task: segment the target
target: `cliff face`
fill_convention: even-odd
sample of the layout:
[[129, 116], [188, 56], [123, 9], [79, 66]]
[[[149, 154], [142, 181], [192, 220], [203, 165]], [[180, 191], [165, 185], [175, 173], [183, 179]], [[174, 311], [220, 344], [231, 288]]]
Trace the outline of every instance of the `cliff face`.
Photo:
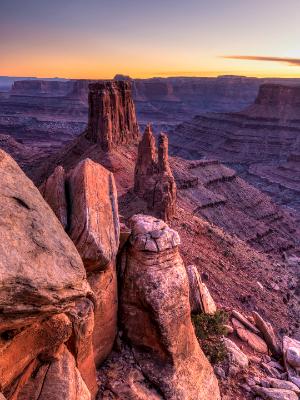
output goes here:
[[259, 92], [254, 104], [265, 105], [291, 105], [296, 107], [300, 107], [300, 86], [288, 86], [277, 84], [265, 84], [260, 86]]
[[278, 120], [287, 120], [300, 119], [300, 86], [289, 86], [278, 84], [265, 84], [260, 86], [259, 92], [253, 105], [241, 113], [254, 117], [271, 118]]
[[72, 81], [36, 80], [24, 80], [20, 81], [15, 81], [12, 86], [10, 91], [12, 95], [39, 95], [44, 96], [49, 95], [62, 96], [66, 96], [70, 89], [72, 85]]
[[136, 141], [139, 137], [139, 130], [135, 114], [135, 109], [131, 94], [131, 82], [119, 81], [114, 82], [92, 83], [89, 87], [89, 114], [88, 129], [86, 135], [87, 139], [100, 144], [101, 148], [105, 151], [111, 150], [119, 145], [126, 144]]

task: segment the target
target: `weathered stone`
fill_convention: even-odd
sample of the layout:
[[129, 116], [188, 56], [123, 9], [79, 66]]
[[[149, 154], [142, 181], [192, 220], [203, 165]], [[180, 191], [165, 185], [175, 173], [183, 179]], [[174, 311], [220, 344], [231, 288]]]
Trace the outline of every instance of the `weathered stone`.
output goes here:
[[43, 199], [38, 190], [8, 155], [0, 150], [0, 222], [1, 230], [0, 253], [0, 302], [1, 306], [0, 325], [0, 332], [25, 326], [51, 314], [63, 312], [71, 306], [75, 300], [92, 294], [86, 279], [86, 274], [81, 260], [75, 247], [66, 234], [52, 211]]
[[38, 364], [28, 380], [18, 392], [18, 396], [13, 399], [15, 400], [91, 400], [91, 395], [80, 374], [76, 366], [74, 358], [64, 345], [61, 348], [59, 353], [55, 359], [43, 364]]
[[241, 370], [248, 368], [249, 364], [249, 362], [248, 358], [239, 348], [233, 341], [229, 339], [224, 337], [223, 340], [225, 346], [227, 351], [229, 362], [229, 375], [233, 375], [240, 371]]
[[247, 328], [251, 331], [257, 334], [261, 334], [260, 333], [259, 329], [254, 326], [250, 321], [239, 312], [237, 310], [233, 310], [232, 313], [233, 317], [234, 317], [242, 323]]
[[300, 389], [294, 383], [280, 379], [270, 378], [268, 376], [267, 381], [272, 388], [284, 389], [293, 391], [298, 394], [300, 393]]
[[253, 386], [252, 389], [256, 394], [267, 400], [298, 400], [298, 397], [296, 393], [292, 391], [283, 389], [267, 388], [265, 388], [257, 386]]
[[6, 389], [23, 371], [33, 360], [39, 356], [43, 358], [47, 358], [55, 353], [61, 344], [65, 342], [70, 337], [72, 330], [72, 324], [65, 314], [61, 314], [52, 317], [43, 322], [34, 324], [18, 333], [11, 339], [6, 341], [2, 341], [0, 345], [0, 389]]
[[43, 183], [39, 189], [42, 195], [53, 211], [64, 228], [65, 230], [68, 224], [67, 215], [67, 202], [65, 186], [65, 172], [62, 166], [57, 166], [52, 175]]
[[192, 312], [197, 313], [203, 312], [209, 314], [214, 314], [217, 309], [214, 301], [206, 285], [202, 282], [201, 277], [195, 265], [190, 265], [186, 267], [189, 281], [189, 286], [190, 300]]
[[283, 341], [283, 354], [284, 364], [287, 371], [290, 379], [291, 377], [300, 378], [300, 342], [294, 339], [287, 336], [284, 336]]
[[265, 321], [261, 316], [261, 315], [256, 312], [253, 312], [255, 323], [258, 328], [262, 334], [262, 335], [268, 346], [268, 347], [273, 355], [279, 357], [283, 354], [282, 353], [272, 326], [269, 322]]
[[150, 125], [148, 125], [145, 130], [143, 137], [139, 145], [138, 154], [135, 171], [134, 189], [138, 196], [142, 197], [147, 203], [148, 209], [157, 217], [167, 221], [172, 219], [176, 211], [176, 196], [177, 191], [175, 181], [169, 165], [168, 156], [168, 139], [166, 135], [160, 134], [158, 141], [158, 152], [157, 150], [154, 136]]
[[70, 215], [70, 225], [69, 234], [83, 260], [86, 269], [90, 272], [96, 270], [103, 270], [116, 256], [118, 250], [120, 229], [119, 228], [118, 208], [117, 195], [113, 174], [100, 165], [88, 159], [86, 159], [78, 164], [70, 173], [68, 179], [71, 206]]
[[[174, 247], [172, 239], [173, 233], [169, 236], [170, 230], [163, 223], [140, 214], [132, 219], [132, 232], [131, 245], [126, 250], [126, 265], [124, 273], [121, 297], [121, 320], [124, 332], [133, 349], [134, 355], [144, 374], [161, 392], [165, 399], [200, 400], [209, 399], [214, 400], [220, 398], [218, 386], [213, 370], [200, 348], [191, 321], [190, 312], [188, 279], [184, 265], [178, 251], [178, 246]], [[169, 244], [164, 241], [164, 250], [158, 251], [147, 251], [141, 245], [149, 237], [163, 237], [166, 233], [169, 239]], [[161, 232], [153, 234], [151, 227], [160, 226]]]
[[108, 151], [122, 144], [128, 144], [137, 141], [140, 135], [135, 112], [135, 107], [132, 99], [131, 90], [131, 83], [127, 81], [107, 81], [103, 82], [91, 83], [89, 86], [89, 114], [88, 127], [85, 137], [94, 142], [99, 143], [104, 151]]
[[261, 365], [262, 367], [270, 377], [277, 379], [281, 379], [281, 375], [279, 371], [275, 368], [266, 363], [262, 362]]
[[115, 339], [117, 328], [118, 295], [117, 290], [117, 280], [115, 264], [111, 262], [105, 271], [98, 271], [88, 276], [88, 280], [92, 289], [94, 292], [96, 297], [95, 324], [93, 336], [94, 352], [95, 362], [98, 367], [102, 363], [111, 351]]
[[81, 375], [91, 394], [91, 399], [95, 398], [98, 390], [98, 386], [96, 380], [96, 370], [95, 365], [93, 343], [94, 321], [94, 305], [89, 299], [85, 298], [77, 302], [73, 310], [70, 311], [69, 316], [73, 325], [73, 330], [72, 335], [68, 342], [68, 347], [75, 359], [76, 365]]
[[241, 340], [242, 340], [248, 344], [251, 348], [260, 353], [268, 353], [268, 348], [266, 344], [263, 339], [262, 339], [257, 335], [250, 331], [246, 329], [241, 328], [237, 328], [237, 334]]

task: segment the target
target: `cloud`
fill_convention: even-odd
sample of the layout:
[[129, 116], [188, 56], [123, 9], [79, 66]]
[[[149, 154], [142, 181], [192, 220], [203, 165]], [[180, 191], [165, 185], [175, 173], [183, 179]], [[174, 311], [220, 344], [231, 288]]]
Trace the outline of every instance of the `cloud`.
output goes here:
[[235, 55], [230, 55], [226, 56], [221, 56], [221, 58], [230, 59], [242, 60], [261, 61], [278, 62], [287, 64], [291, 66], [300, 66], [300, 59], [294, 58], [273, 57], [265, 56], [255, 56]]

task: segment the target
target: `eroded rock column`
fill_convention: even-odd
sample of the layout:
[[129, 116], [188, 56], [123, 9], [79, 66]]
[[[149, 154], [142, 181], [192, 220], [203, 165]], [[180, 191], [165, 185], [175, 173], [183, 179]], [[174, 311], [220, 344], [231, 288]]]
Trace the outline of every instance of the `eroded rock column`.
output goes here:
[[167, 226], [164, 222], [149, 216], [137, 215], [131, 219], [132, 229], [132, 235], [126, 253], [126, 258], [121, 297], [121, 319], [125, 335], [131, 344], [136, 359], [147, 379], [159, 389], [165, 399], [179, 400], [213, 400], [220, 399], [218, 384], [212, 368], [199, 346], [190, 317], [189, 286], [187, 274], [178, 250], [180, 240], [178, 234]]
[[177, 192], [175, 180], [169, 165], [168, 156], [168, 139], [166, 135], [161, 133], [158, 138], [158, 148], [157, 150], [155, 139], [150, 125], [148, 125], [145, 130], [143, 137], [139, 145], [138, 154], [135, 171], [134, 189], [137, 195], [143, 199], [147, 204], [149, 213], [163, 220], [168, 221], [172, 219], [176, 212], [176, 198]]

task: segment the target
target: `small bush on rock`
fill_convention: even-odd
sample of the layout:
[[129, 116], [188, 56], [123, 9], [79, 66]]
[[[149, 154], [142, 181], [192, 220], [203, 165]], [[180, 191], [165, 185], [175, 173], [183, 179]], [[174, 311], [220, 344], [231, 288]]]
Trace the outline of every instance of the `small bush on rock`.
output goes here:
[[227, 331], [224, 326], [228, 319], [228, 315], [222, 309], [214, 314], [201, 314], [193, 315], [192, 319], [195, 330], [196, 335], [203, 351], [212, 364], [216, 364], [221, 362], [225, 360], [227, 354], [226, 349], [221, 339], [222, 337], [227, 335]]

